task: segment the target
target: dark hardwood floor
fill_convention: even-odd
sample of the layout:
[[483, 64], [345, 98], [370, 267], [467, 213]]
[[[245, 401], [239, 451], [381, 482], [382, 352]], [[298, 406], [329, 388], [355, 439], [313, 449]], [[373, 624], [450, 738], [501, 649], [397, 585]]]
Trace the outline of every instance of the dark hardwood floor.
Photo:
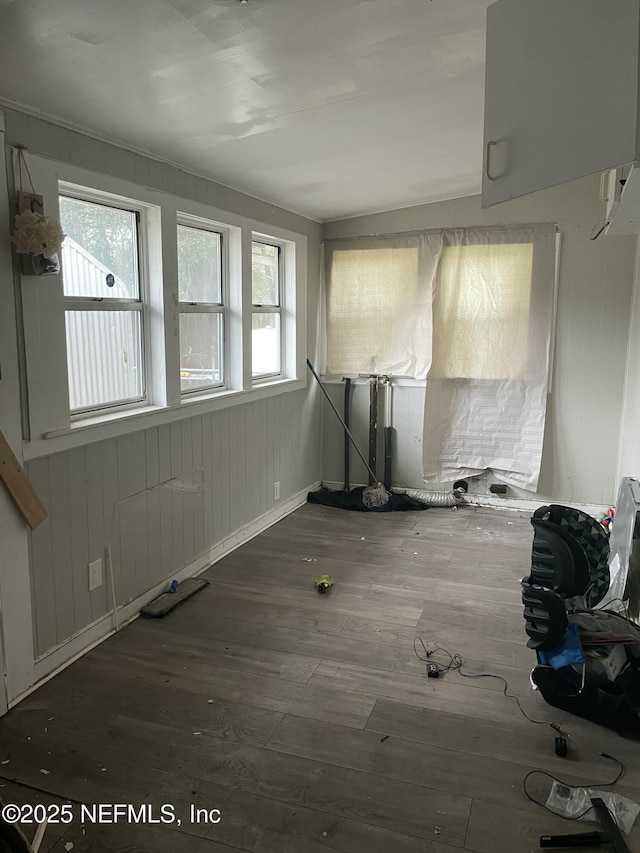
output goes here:
[[[0, 721], [0, 797], [6, 803], [72, 804], [73, 823], [48, 827], [41, 851], [247, 853], [365, 853], [453, 853], [460, 849], [485, 853], [526, 853], [539, 849], [540, 834], [587, 831], [593, 824], [565, 822], [527, 799], [521, 786], [528, 770], [544, 769], [578, 785], [611, 779], [617, 768], [597, 754], [602, 750], [622, 759], [628, 769], [615, 790], [640, 803], [640, 744], [549, 707], [528, 685], [534, 654], [526, 649], [519, 581], [528, 572], [532, 533], [528, 514], [469, 508], [382, 514], [355, 513], [307, 505], [214, 565], [206, 574], [212, 585], [162, 620], [137, 620], [32, 694]], [[464, 672], [501, 674], [531, 717], [561, 723], [570, 735], [569, 758], [554, 755], [554, 730], [526, 721], [498, 679], [469, 679], [453, 671], [431, 680], [412, 649], [417, 636], [430, 648], [441, 646], [465, 660]], [[172, 805], [181, 823], [92, 822], [87, 816], [81, 826], [81, 803], [147, 806], [147, 816], [160, 820], [162, 804]], [[312, 580], [321, 573], [334, 575], [335, 588], [319, 596]], [[191, 808], [221, 813], [219, 823], [196, 821]], [[530, 789], [544, 800], [550, 784], [538, 778]], [[627, 838], [631, 851], [640, 851], [639, 826]]]

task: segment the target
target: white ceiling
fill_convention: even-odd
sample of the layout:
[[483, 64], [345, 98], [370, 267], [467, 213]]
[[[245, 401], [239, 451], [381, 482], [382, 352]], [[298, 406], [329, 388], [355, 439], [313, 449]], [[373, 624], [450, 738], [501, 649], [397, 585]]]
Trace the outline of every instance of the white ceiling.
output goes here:
[[139, 149], [316, 219], [323, 220], [478, 193], [481, 182], [485, 11], [491, 0], [246, 0], [35, 0], [0, 0], [0, 100], [55, 118], [65, 124]]

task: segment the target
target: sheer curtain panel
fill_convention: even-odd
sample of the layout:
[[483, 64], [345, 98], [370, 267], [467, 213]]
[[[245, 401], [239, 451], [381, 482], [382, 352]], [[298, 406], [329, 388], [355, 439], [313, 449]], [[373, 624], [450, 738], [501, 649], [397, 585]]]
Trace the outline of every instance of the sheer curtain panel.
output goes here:
[[325, 242], [325, 261], [327, 324], [326, 376], [330, 378], [348, 375], [374, 374], [425, 379], [431, 362], [432, 336], [432, 285], [442, 245], [442, 232], [432, 233], [426, 232], [402, 235], [380, 236], [329, 241]]

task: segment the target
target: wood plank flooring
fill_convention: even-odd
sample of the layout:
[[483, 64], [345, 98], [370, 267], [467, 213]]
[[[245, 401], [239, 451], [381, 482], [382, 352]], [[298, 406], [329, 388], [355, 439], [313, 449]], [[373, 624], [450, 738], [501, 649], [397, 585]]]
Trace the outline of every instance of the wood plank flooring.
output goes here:
[[[535, 658], [526, 648], [519, 582], [528, 571], [532, 532], [527, 514], [474, 508], [369, 515], [307, 505], [208, 569], [209, 587], [162, 620], [137, 620], [39, 689], [0, 720], [0, 797], [6, 802], [73, 805], [74, 822], [49, 826], [41, 850], [143, 853], [320, 853], [456, 853], [528, 853], [538, 849], [540, 834], [585, 831], [594, 825], [567, 823], [527, 799], [521, 784], [528, 770], [544, 769], [578, 785], [612, 778], [616, 768], [597, 754], [603, 750], [624, 760], [628, 770], [615, 789], [640, 803], [640, 744], [550, 707], [530, 688], [528, 675]], [[497, 679], [465, 678], [455, 671], [430, 680], [414, 652], [414, 638], [462, 656], [467, 674], [491, 673], [505, 677], [530, 717], [561, 723], [570, 734], [570, 757], [555, 757], [553, 730], [527, 721]], [[80, 821], [81, 804], [131, 803], [159, 821], [163, 804], [171, 804], [180, 824]], [[317, 594], [312, 579], [323, 572], [334, 575], [335, 587], [325, 595]], [[220, 823], [196, 820], [191, 808], [220, 811]], [[631, 851], [640, 853], [640, 826], [627, 839]], [[549, 786], [539, 777], [531, 789], [544, 800]]]

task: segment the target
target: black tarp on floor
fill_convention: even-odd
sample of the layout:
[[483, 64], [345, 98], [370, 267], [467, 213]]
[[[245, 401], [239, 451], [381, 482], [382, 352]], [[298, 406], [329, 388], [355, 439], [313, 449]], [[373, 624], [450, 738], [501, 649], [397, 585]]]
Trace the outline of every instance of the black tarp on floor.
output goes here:
[[357, 487], [348, 492], [331, 490], [324, 487], [316, 491], [308, 493], [308, 502], [349, 510], [364, 512], [389, 512], [398, 511], [425, 510], [429, 507], [403, 494], [391, 493], [388, 502], [382, 506], [368, 507], [363, 504], [362, 497], [365, 487]]

